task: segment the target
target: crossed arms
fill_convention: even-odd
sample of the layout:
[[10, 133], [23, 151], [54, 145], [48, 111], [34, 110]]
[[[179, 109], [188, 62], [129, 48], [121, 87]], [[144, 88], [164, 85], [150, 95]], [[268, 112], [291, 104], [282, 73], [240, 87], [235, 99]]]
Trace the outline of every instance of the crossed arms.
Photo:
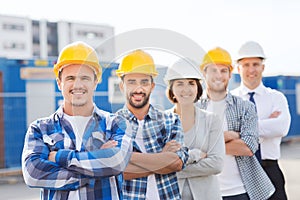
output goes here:
[[174, 172], [180, 171], [183, 167], [183, 163], [179, 156], [175, 153], [181, 150], [181, 145], [174, 140], [170, 140], [172, 141], [167, 142], [163, 149], [161, 153], [142, 153], [134, 152], [131, 157], [130, 161], [124, 173], [124, 179], [127, 180], [148, 176], [152, 174], [168, 174]]

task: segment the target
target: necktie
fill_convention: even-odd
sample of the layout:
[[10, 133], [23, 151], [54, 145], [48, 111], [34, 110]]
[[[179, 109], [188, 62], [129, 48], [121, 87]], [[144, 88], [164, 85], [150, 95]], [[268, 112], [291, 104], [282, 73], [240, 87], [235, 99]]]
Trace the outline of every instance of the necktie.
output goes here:
[[[260, 163], [261, 163], [261, 154], [260, 149], [260, 145], [259, 143], [258, 149], [255, 153], [255, 155]], [[253, 105], [256, 105], [254, 100], [254, 96], [255, 92], [248, 92], [249, 96], [249, 100], [253, 103], [255, 104]]]
[[253, 105], [257, 105], [255, 103], [254, 96], [255, 92], [248, 92], [249, 96], [249, 100], [253, 103], [255, 104]]

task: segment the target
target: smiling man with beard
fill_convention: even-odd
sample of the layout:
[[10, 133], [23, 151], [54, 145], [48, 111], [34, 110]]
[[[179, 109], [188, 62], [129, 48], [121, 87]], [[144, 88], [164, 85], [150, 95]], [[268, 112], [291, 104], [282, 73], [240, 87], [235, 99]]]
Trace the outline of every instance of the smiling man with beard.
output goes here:
[[134, 151], [127, 167], [124, 173], [125, 180], [123, 184], [123, 199], [149, 199], [153, 200], [164, 199], [181, 199], [177, 181], [176, 172], [182, 170], [188, 158], [187, 150], [183, 146], [183, 132], [180, 120], [177, 114], [161, 111], [153, 107], [149, 101], [151, 93], [155, 86], [153, 79], [158, 74], [155, 67], [152, 57], [147, 53], [141, 50], [135, 50], [124, 57], [116, 73], [121, 79], [120, 88], [126, 98], [126, 105], [116, 113], [126, 118], [130, 123], [136, 136], [134, 142]]

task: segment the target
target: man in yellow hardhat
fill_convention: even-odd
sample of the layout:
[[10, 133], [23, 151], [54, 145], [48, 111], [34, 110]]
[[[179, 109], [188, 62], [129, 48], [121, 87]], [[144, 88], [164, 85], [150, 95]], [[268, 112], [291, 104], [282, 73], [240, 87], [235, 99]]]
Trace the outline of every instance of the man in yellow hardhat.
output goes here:
[[231, 75], [233, 69], [231, 56], [224, 48], [217, 47], [208, 51], [204, 57], [200, 68], [206, 81], [206, 96], [200, 99], [199, 104], [200, 108], [213, 112], [219, 115], [220, 119], [223, 120], [223, 127], [226, 153], [223, 171], [218, 175], [220, 186], [222, 196], [224, 200], [247, 200], [268, 199], [275, 190], [271, 182], [259, 163], [254, 154], [258, 148], [258, 121], [255, 107], [252, 103], [241, 98], [231, 95], [228, 91], [228, 85]]
[[178, 116], [172, 113], [168, 114], [153, 107], [149, 101], [151, 93], [155, 86], [153, 79], [158, 74], [156, 70], [154, 62], [151, 56], [147, 53], [141, 50], [135, 50], [124, 57], [116, 73], [121, 79], [120, 88], [126, 97], [126, 105], [116, 113], [126, 118], [132, 126], [135, 134], [134, 149], [130, 162], [124, 173], [125, 180], [123, 186], [124, 199], [149, 199], [153, 200], [164, 199], [181, 199], [177, 181], [176, 172], [181, 170], [184, 166], [188, 158], [187, 150], [183, 146], [183, 133], [180, 120]]
[[122, 173], [130, 159], [132, 148], [132, 141], [131, 128], [127, 126], [126, 121], [122, 118], [99, 109], [93, 102], [93, 97], [97, 84], [101, 79], [102, 72], [96, 52], [92, 47], [82, 42], [75, 42], [68, 45], [61, 51], [57, 62], [54, 66], [54, 71], [58, 87], [61, 91], [64, 99], [63, 104], [59, 107], [57, 111], [48, 117], [42, 118], [35, 121], [30, 125], [26, 134], [22, 158], [22, 166], [23, 174], [26, 184], [35, 188], [43, 188], [41, 195], [41, 199], [68, 199], [72, 200], [77, 199], [122, 199]]
[[280, 146], [282, 137], [287, 135], [290, 127], [291, 119], [288, 102], [284, 94], [277, 90], [265, 86], [262, 81], [265, 66], [264, 62], [266, 58], [263, 49], [260, 44], [254, 41], [248, 41], [240, 47], [236, 60], [238, 67], [238, 71], [241, 78], [241, 84], [239, 87], [232, 91], [232, 93], [246, 99], [252, 100], [248, 97], [251, 97], [255, 102], [259, 120], [258, 120], [260, 143], [260, 151], [257, 151], [257, 156], [261, 158], [261, 164], [264, 169], [270, 178], [276, 189], [276, 190], [270, 199], [274, 200], [278, 199], [283, 200], [287, 199], [285, 188], [285, 182], [283, 173], [278, 163], [278, 159], [280, 158]]

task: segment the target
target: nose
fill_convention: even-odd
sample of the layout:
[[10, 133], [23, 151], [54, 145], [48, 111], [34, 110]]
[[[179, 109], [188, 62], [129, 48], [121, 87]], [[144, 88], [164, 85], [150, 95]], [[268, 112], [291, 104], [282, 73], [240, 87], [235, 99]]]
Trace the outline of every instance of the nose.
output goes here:
[[188, 84], [184, 86], [183, 90], [186, 91], [190, 91], [192, 87], [192, 86]]
[[143, 91], [143, 86], [141, 84], [137, 84], [134, 90], [134, 91], [138, 93]]
[[80, 87], [84, 84], [82, 84], [82, 80], [80, 78], [76, 78], [74, 82], [74, 87]]
[[253, 65], [250, 65], [249, 70], [250, 72], [254, 72], [256, 69], [257, 68]]
[[216, 70], [215, 74], [216, 78], [221, 78], [222, 76], [222, 74], [220, 70]]

